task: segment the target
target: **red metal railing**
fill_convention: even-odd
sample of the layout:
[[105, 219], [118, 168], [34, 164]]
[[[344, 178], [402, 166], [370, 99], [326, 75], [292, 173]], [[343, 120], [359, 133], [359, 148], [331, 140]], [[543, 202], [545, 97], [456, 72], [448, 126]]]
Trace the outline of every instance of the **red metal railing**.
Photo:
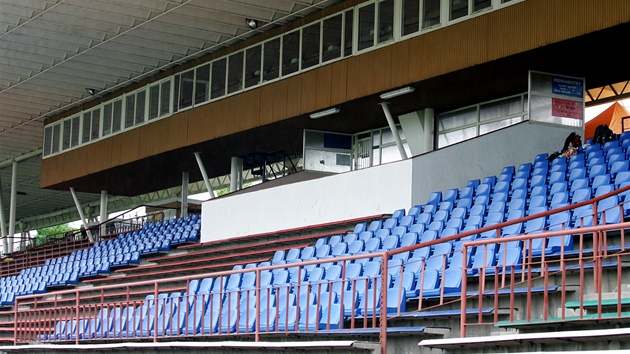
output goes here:
[[[388, 312], [387, 286], [369, 286], [380, 281], [383, 285], [388, 284], [388, 261], [391, 256], [493, 230], [498, 238], [462, 243], [462, 269], [467, 270], [467, 248], [476, 246], [520, 240], [530, 244], [525, 248], [523, 260], [518, 266], [520, 272], [510, 271], [506, 263], [496, 267], [491, 277], [486, 275], [487, 270], [482, 269], [476, 292], [483, 295], [476, 297], [479, 311], [486, 302], [484, 294], [492, 295], [492, 306], [498, 310], [500, 293], [507, 293], [513, 306], [517, 292], [517, 285], [525, 283], [529, 320], [534, 314], [531, 297], [534, 282], [543, 283], [545, 289], [550, 285], [552, 275], [560, 274], [561, 280], [556, 283], [562, 288], [567, 288], [566, 273], [575, 269], [567, 266], [569, 261], [576, 259], [582, 285], [586, 274], [585, 264], [593, 264], [594, 289], [601, 289], [601, 275], [604, 257], [608, 257], [606, 231], [621, 229], [622, 250], [625, 244], [623, 229], [630, 224], [625, 223], [510, 237], [500, 238], [501, 229], [506, 226], [590, 204], [593, 205], [593, 220], [598, 220], [597, 202], [610, 196], [630, 190], [628, 186], [588, 201], [431, 241], [384, 252], [337, 257], [333, 260], [342, 267], [340, 280], [322, 282], [314, 286], [301, 280], [306, 268], [334, 261], [328, 259], [276, 265], [143, 282], [62, 291], [43, 295], [21, 297], [16, 299], [14, 308], [21, 311], [15, 311], [15, 344], [30, 343], [50, 339], [59, 321], [94, 319], [102, 309], [113, 309], [129, 306], [140, 307], [132, 316], [151, 319], [154, 331], [149, 331], [150, 323], [146, 323], [147, 333], [142, 333], [143, 327], [113, 338], [102, 332], [97, 340], [119, 340], [133, 337], [150, 338], [155, 342], [162, 338], [225, 335], [252, 335], [256, 341], [268, 333], [290, 333], [304, 331], [318, 332], [332, 330], [331, 321], [343, 308], [328, 306], [329, 311], [312, 314], [309, 307], [299, 306], [301, 291], [314, 292], [317, 300], [323, 293], [323, 288], [335, 288], [339, 282], [342, 288], [352, 287], [363, 292], [365, 296], [358, 310], [345, 313], [340, 322], [348, 329], [371, 329], [378, 331], [382, 349], [386, 352], [388, 320], [402, 315], [400, 306]], [[159, 307], [173, 306], [182, 299], [176, 297], [175, 302], [157, 298], [160, 294], [177, 291], [185, 291], [192, 280], [210, 277], [224, 281], [232, 274], [255, 272], [256, 287], [234, 291], [221, 290], [218, 295], [221, 299], [227, 298], [228, 302], [214, 302], [213, 295], [186, 295], [186, 302], [191, 304], [191, 310], [176, 310], [175, 317], [184, 319], [183, 328], [188, 328], [191, 322], [200, 324], [194, 331], [160, 332], [167, 324], [159, 322]], [[288, 311], [283, 313], [261, 312], [261, 296], [271, 301], [270, 292], [281, 293], [288, 290], [288, 285], [260, 286], [263, 272], [295, 267], [299, 281], [289, 286], [295, 287], [298, 302], [294, 311], [303, 315], [302, 325], [292, 322]], [[480, 311], [476, 323], [466, 321], [467, 305], [476, 294], [469, 294], [469, 279], [463, 271], [460, 296], [444, 293], [445, 277], [441, 277], [441, 291], [431, 300], [437, 304], [425, 305], [425, 297], [421, 286], [417, 311], [461, 302], [461, 333], [465, 336], [466, 326], [499, 322], [497, 310], [491, 322], [484, 322]], [[531, 256], [532, 240], [537, 238], [580, 233], [578, 256], [568, 257], [562, 248], [559, 259], [545, 258], [544, 252], [539, 260]], [[350, 279], [346, 277], [347, 266], [353, 261], [364, 260], [368, 258], [381, 259], [380, 275]], [[245, 324], [249, 323], [249, 316], [253, 313], [255, 325], [250, 332], [249, 327], [239, 327], [241, 314], [245, 314]], [[583, 254], [584, 242], [593, 239], [595, 253], [591, 256]], [[75, 342], [88, 342], [97, 338], [70, 337], [61, 339], [51, 339]], [[210, 311], [197, 314], [197, 306], [209, 302]], [[408, 264], [397, 265], [401, 276]], [[339, 302], [343, 304], [347, 293], [341, 292]], [[159, 300], [147, 301], [144, 297], [150, 294]], [[289, 325], [271, 327], [272, 322]], [[421, 272], [419, 284], [424, 282], [424, 272]], [[122, 317], [113, 316], [112, 321], [122, 321]], [[546, 303], [550, 292], [545, 290], [544, 297]], [[446, 269], [446, 263], [442, 262], [442, 275]], [[313, 305], [316, 310], [322, 304], [318, 302]], [[512, 312], [509, 319], [514, 320], [516, 315]], [[589, 233], [595, 233], [595, 237], [588, 238]], [[554, 263], [559, 266], [558, 270], [553, 270]], [[403, 291], [399, 281], [399, 295]], [[253, 304], [248, 298], [254, 294]], [[236, 319], [237, 328], [231, 330]], [[230, 327], [225, 331], [213, 330]], [[562, 302], [568, 296], [563, 293]], [[289, 301], [288, 297], [282, 297], [283, 301]], [[214, 312], [222, 315], [214, 318]], [[329, 305], [334, 303], [329, 296]], [[179, 283], [188, 285], [172, 286]], [[226, 306], [231, 311], [223, 311]], [[490, 288], [485, 282], [493, 284]], [[259, 326], [264, 323], [264, 330]]]

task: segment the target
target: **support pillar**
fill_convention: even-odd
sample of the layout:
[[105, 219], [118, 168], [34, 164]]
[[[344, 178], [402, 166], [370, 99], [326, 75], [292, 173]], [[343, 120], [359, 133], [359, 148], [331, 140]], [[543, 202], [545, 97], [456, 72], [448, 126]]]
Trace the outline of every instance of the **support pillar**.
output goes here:
[[13, 160], [12, 167], [11, 189], [10, 204], [9, 229], [7, 234], [8, 240], [8, 253], [13, 253], [14, 249], [14, 240], [16, 216], [17, 182], [17, 172], [18, 162]]
[[230, 193], [237, 190], [242, 189], [243, 184], [242, 183], [242, 159], [239, 157], [231, 157], [231, 165], [230, 188]]
[[389, 126], [399, 151], [400, 155], [403, 160], [408, 158], [405, 150], [399, 135], [398, 130], [392, 116], [388, 106], [388, 102], [382, 102], [380, 104], [386, 117]]
[[2, 184], [0, 179], [0, 238], [2, 238], [2, 246], [3, 254], [7, 254], [8, 252], [8, 246], [7, 237], [6, 239], [7, 233], [6, 224], [3, 205], [2, 190]]
[[106, 222], [108, 218], [108, 194], [107, 190], [103, 190], [101, 191], [100, 202], [100, 213], [99, 222], [101, 223], [100, 234], [101, 236], [106, 234], [107, 232]]
[[182, 182], [181, 203], [181, 210], [180, 217], [184, 218], [188, 216], [188, 194], [189, 176], [188, 172], [182, 172]]
[[405, 133], [407, 145], [412, 155], [420, 155], [432, 151], [434, 143], [434, 110], [430, 108], [427, 108], [401, 115], [398, 118], [402, 128]]
[[79, 201], [76, 195], [76, 193], [73, 187], [70, 187], [70, 191], [81, 220], [82, 225], [85, 230], [87, 234], [87, 236], [90, 242], [94, 242], [95, 240], [86, 223], [86, 221], [84, 213]]
[[207, 173], [199, 152], [195, 152], [194, 154], [205, 184], [207, 190], [210, 196], [210, 199], [216, 197], [210, 181], [208, 177]]

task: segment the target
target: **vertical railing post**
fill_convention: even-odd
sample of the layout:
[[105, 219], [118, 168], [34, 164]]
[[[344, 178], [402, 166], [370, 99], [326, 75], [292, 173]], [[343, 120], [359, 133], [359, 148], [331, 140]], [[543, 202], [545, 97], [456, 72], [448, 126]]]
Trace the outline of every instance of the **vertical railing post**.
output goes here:
[[460, 337], [462, 338], [466, 337], [466, 309], [467, 305], [466, 303], [467, 295], [466, 297], [467, 291], [467, 284], [466, 277], [468, 268], [467, 265], [467, 259], [468, 253], [467, 251], [468, 247], [465, 243], [462, 247], [462, 270], [461, 303], [460, 328]]
[[[388, 286], [387, 282], [388, 268], [388, 257], [389, 253], [385, 252], [382, 256], [382, 261], [381, 280], [382, 280], [380, 292], [380, 299], [381, 303], [380, 310], [380, 332], [379, 337], [381, 345], [381, 354], [387, 354], [387, 294]], [[374, 306], [374, 311], [376, 311], [376, 306]]]

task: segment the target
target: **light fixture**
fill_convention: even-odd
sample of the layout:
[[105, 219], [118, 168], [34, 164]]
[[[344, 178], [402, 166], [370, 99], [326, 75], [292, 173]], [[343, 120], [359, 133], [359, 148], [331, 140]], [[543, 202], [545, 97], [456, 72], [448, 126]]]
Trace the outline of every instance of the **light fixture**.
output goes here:
[[246, 18], [246, 24], [253, 30], [257, 29], [258, 25], [258, 21], [254, 19], [248, 18]]
[[97, 93], [97, 90], [93, 88], [89, 88], [87, 86], [85, 89], [88, 94], [93, 96], [94, 95]]
[[408, 86], [399, 89], [381, 94], [380, 97], [382, 99], [388, 99], [399, 96], [407, 94], [412, 92], [415, 91], [415, 87]]
[[340, 110], [340, 109], [335, 107], [329, 109], [313, 113], [308, 116], [312, 119], [316, 119], [335, 114], [341, 111]]

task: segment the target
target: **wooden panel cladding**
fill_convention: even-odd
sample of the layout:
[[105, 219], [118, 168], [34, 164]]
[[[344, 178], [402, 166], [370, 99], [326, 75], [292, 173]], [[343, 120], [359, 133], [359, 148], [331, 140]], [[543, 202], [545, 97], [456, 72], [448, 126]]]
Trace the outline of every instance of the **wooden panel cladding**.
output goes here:
[[324, 109], [350, 101], [467, 68], [475, 65], [524, 52], [630, 21], [630, 1], [622, 0], [594, 1], [590, 0], [528, 0], [491, 12], [390, 45], [323, 66], [279, 81], [185, 111], [93, 144], [45, 159], [42, 165], [42, 188], [51, 185], [182, 147], [195, 144]]

